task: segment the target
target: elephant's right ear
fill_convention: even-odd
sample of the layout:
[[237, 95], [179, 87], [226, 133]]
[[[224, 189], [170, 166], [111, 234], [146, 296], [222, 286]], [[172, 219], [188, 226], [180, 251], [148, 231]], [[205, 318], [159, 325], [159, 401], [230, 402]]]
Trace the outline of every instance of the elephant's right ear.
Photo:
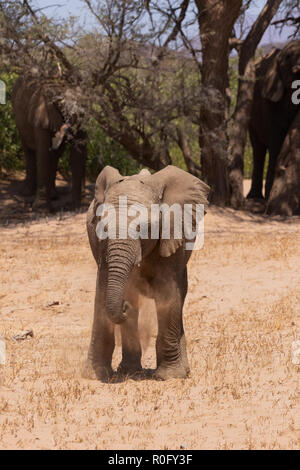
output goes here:
[[281, 100], [283, 96], [284, 90], [284, 86], [281, 75], [279, 64], [279, 59], [278, 54], [274, 54], [273, 61], [266, 75], [263, 80], [262, 97], [269, 100], [273, 102], [277, 102]]
[[94, 199], [91, 203], [87, 215], [87, 230], [90, 244], [93, 255], [98, 266], [101, 260], [102, 246], [96, 232], [97, 222], [100, 219], [97, 219], [97, 210], [99, 206], [104, 203], [105, 195], [106, 190], [113, 184], [123, 178], [122, 177], [117, 169], [107, 166], [106, 166], [99, 175], [96, 182], [95, 193]]
[[[155, 190], [159, 196], [161, 204], [166, 205], [170, 208], [175, 204], [180, 206], [182, 211], [187, 204], [192, 208], [192, 219], [193, 229], [196, 225], [196, 219], [197, 205], [202, 205], [206, 214], [208, 205], [208, 196], [211, 189], [204, 182], [189, 173], [174, 166], [167, 166], [167, 167], [145, 179], [145, 182]], [[166, 239], [161, 238], [160, 243], [160, 255], [163, 257], [168, 257], [174, 254], [179, 247], [183, 244], [185, 238], [184, 227], [182, 227], [181, 238], [176, 238], [175, 233], [175, 224], [171, 223], [170, 238]], [[182, 218], [180, 223], [185, 223]]]
[[95, 191], [95, 205], [97, 206], [104, 203], [105, 193], [108, 188], [113, 184], [122, 179], [122, 177], [117, 169], [114, 168], [109, 166], [106, 166], [101, 172], [98, 177], [96, 182]]

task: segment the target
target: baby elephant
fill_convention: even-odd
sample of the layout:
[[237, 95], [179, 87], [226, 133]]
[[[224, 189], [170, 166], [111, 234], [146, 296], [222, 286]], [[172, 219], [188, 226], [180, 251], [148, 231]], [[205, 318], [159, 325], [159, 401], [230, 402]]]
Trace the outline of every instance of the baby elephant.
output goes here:
[[[89, 208], [87, 219], [87, 228], [91, 248], [98, 267], [92, 336], [89, 350], [87, 367], [93, 370], [99, 380], [107, 382], [113, 374], [111, 363], [115, 345], [114, 326], [120, 323], [122, 342], [122, 360], [117, 371], [123, 374], [132, 374], [141, 370], [141, 348], [138, 333], [139, 294], [155, 299], [158, 322], [158, 334], [156, 342], [157, 366], [154, 377], [158, 379], [187, 378], [189, 370], [182, 316], [183, 307], [188, 288], [187, 271], [187, 263], [190, 257], [200, 212], [206, 209], [209, 187], [197, 178], [174, 166], [169, 166], [152, 175], [146, 170], [142, 170], [140, 174], [129, 177], [122, 177], [118, 171], [111, 167], [106, 167], [99, 175], [96, 183], [95, 196]], [[190, 223], [186, 224], [188, 218]]]

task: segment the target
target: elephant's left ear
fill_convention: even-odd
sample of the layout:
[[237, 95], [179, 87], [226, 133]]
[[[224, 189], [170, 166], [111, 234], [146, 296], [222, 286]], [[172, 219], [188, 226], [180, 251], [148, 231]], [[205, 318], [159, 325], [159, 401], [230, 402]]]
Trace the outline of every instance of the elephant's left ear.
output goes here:
[[[147, 182], [155, 189], [159, 192], [161, 204], [165, 204], [170, 208], [175, 204], [180, 205], [182, 210], [182, 215], [184, 214], [183, 210], [185, 205], [192, 207], [192, 224], [194, 229], [196, 226], [196, 213], [197, 205], [204, 205], [204, 213], [206, 213], [208, 206], [208, 196], [211, 188], [202, 181], [194, 176], [174, 166], [169, 166], [164, 169], [147, 178]], [[178, 248], [183, 244], [184, 238], [184, 227], [182, 227], [182, 238], [176, 238], [175, 233], [175, 224], [172, 225], [172, 217], [171, 222], [170, 239], [161, 238], [160, 243], [160, 256], [167, 257], [175, 253]], [[185, 219], [182, 216], [182, 221]]]
[[106, 166], [101, 172], [98, 177], [96, 182], [95, 191], [95, 201], [97, 205], [101, 204], [104, 202], [105, 194], [106, 190], [113, 184], [118, 181], [122, 179], [122, 177], [117, 169], [114, 168], [109, 166]]
[[262, 84], [263, 84], [262, 89], [262, 97], [273, 102], [278, 102], [282, 99], [284, 92], [284, 86], [280, 70], [280, 65], [281, 51], [275, 50], [273, 54], [273, 59], [271, 64], [266, 74], [263, 79]]

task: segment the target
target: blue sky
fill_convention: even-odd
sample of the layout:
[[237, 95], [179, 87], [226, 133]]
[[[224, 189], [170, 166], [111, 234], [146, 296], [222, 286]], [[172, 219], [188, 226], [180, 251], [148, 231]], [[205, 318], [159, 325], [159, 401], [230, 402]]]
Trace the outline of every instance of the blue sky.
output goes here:
[[[286, 41], [293, 31], [293, 29], [286, 26], [280, 35], [280, 31], [273, 26], [270, 26], [266, 32], [262, 40], [262, 44], [271, 43], [279, 41]], [[253, 0], [253, 6], [249, 10], [249, 21], [252, 23], [255, 19], [266, 3], [266, 0]]]
[[[89, 13], [87, 13], [87, 7], [83, 6], [83, 2], [80, 0], [35, 0], [34, 4], [40, 7], [50, 7], [43, 11], [45, 14], [54, 15], [60, 17], [64, 17], [71, 15], [80, 17], [82, 23], [86, 22], [87, 25], [91, 24], [91, 19]], [[262, 44], [279, 42], [287, 40], [293, 29], [285, 27], [281, 35], [279, 32], [274, 26], [269, 27], [262, 40]], [[265, 4], [267, 0], [253, 0], [253, 4], [250, 9], [248, 15], [248, 24], [251, 25]]]

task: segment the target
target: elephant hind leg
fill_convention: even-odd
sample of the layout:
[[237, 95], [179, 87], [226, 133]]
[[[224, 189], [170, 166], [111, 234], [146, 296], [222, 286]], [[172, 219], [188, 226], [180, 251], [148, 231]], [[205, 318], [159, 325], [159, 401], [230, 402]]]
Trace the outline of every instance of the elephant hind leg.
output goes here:
[[112, 362], [112, 358], [115, 346], [114, 326], [107, 316], [105, 309], [105, 301], [103, 287], [102, 289], [103, 282], [100, 283], [100, 268], [98, 270], [95, 301], [94, 308], [94, 317], [91, 340], [88, 354], [88, 358], [83, 371], [83, 376], [87, 378], [95, 378], [95, 377], [103, 382], [107, 382], [113, 377]]
[[282, 147], [284, 140], [283, 138], [281, 139], [278, 138], [277, 143], [275, 140], [274, 142], [270, 148], [269, 155], [270, 153], [269, 163], [266, 180], [265, 192], [265, 196], [266, 200], [268, 200], [271, 192], [275, 177], [276, 166], [281, 147]]
[[37, 191], [35, 200], [33, 206], [33, 210], [52, 210], [50, 201], [51, 171], [51, 154], [50, 150], [51, 142], [49, 130], [37, 129], [35, 131], [36, 150], [37, 164]]
[[247, 194], [247, 199], [263, 199], [263, 177], [264, 169], [267, 147], [260, 141], [258, 137], [254, 132], [250, 130], [250, 137], [253, 150], [253, 168], [251, 189], [248, 195]]

